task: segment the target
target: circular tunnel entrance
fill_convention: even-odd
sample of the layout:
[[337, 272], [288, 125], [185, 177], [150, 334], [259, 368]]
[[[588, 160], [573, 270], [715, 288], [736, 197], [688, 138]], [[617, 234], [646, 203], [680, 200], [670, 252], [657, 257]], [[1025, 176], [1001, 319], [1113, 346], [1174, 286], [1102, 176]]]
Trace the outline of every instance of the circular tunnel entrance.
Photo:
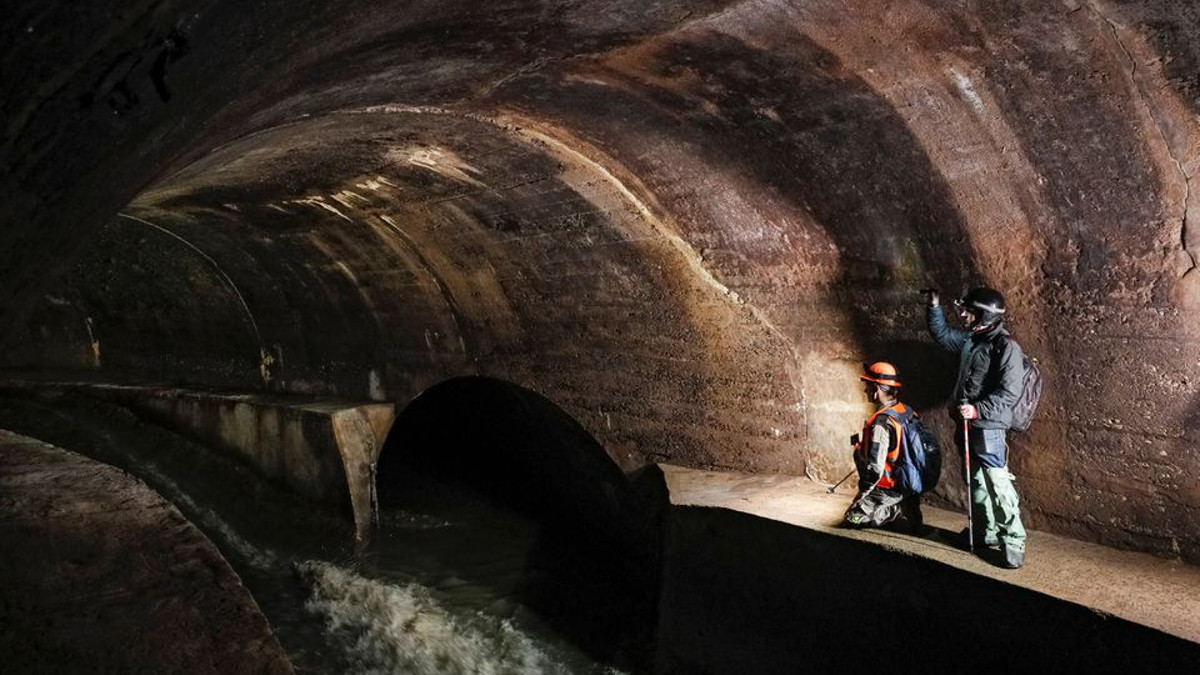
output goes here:
[[649, 672], [658, 587], [657, 536], [658, 506], [651, 478], [631, 483], [600, 446], [576, 421], [552, 402], [530, 390], [498, 379], [465, 376], [444, 382], [420, 394], [399, 415], [382, 450], [378, 467], [380, 528], [366, 557], [371, 564], [430, 574], [427, 585], [436, 588], [450, 587], [457, 600], [475, 605], [479, 611], [521, 615], [577, 646], [598, 662], [633, 672]]

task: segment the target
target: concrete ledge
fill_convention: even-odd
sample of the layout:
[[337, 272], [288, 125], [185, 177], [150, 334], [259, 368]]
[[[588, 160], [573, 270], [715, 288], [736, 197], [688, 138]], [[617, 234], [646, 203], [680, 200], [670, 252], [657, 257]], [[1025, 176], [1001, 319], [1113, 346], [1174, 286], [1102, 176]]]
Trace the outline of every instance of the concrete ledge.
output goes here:
[[199, 391], [165, 387], [85, 382], [57, 382], [7, 381], [2, 386], [40, 391], [67, 390], [117, 402], [171, 429], [183, 432], [209, 445], [238, 456], [269, 479], [304, 498], [337, 509], [353, 520], [358, 537], [368, 536], [371, 518], [371, 494], [376, 460], [395, 416], [394, 404], [301, 400], [277, 395]]
[[[1200, 569], [1142, 554], [1124, 552], [1041, 533], [1031, 533], [1027, 566], [1016, 571], [998, 569], [936, 538], [925, 539], [880, 531], [849, 531], [835, 527], [851, 497], [849, 491], [832, 495], [807, 479], [708, 472], [662, 466], [671, 495], [659, 632], [661, 670], [668, 673], [716, 673], [873, 672], [1057, 672], [1136, 673], [1188, 668], [1200, 658]], [[955, 532], [965, 525], [965, 517], [927, 507], [927, 520], [936, 527]]]
[[102, 673], [288, 674], [294, 671], [256, 603], [213, 544], [169, 504], [142, 483], [116, 469], [38, 441], [0, 430], [0, 655], [1, 671], [15, 673]]

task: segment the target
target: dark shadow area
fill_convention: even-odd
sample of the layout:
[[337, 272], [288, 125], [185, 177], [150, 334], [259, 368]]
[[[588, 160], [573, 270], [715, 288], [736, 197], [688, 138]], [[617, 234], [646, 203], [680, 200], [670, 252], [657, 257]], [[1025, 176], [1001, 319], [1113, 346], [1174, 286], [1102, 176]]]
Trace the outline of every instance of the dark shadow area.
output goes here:
[[666, 550], [658, 671], [665, 674], [730, 673], [745, 675], [812, 673], [878, 673], [881, 667], [899, 673], [1097, 673], [1114, 674], [1173, 672], [1200, 656], [1200, 645], [1072, 603], [919, 556], [904, 555], [869, 542], [852, 540], [728, 510], [693, 507], [673, 508]]
[[889, 343], [872, 353], [868, 361], [883, 360], [894, 364], [901, 375], [903, 385], [900, 396], [903, 401], [925, 414], [949, 402], [957, 373], [957, 355], [946, 351], [930, 340], [926, 342], [901, 340]]
[[[91, 369], [110, 381], [130, 377], [189, 385], [289, 391], [366, 398], [373, 365], [386, 360], [378, 314], [368, 301], [369, 283], [361, 286], [324, 263], [324, 254], [298, 239], [242, 222], [242, 216], [200, 210], [188, 215], [138, 212], [136, 218], [114, 218], [102, 228], [90, 249], [34, 305], [27, 327], [29, 337], [0, 356], [0, 362], [13, 366]], [[285, 217], [308, 227], [312, 214], [296, 208], [297, 214]], [[363, 250], [374, 244], [365, 230], [354, 235]], [[278, 212], [264, 207], [253, 212], [256, 219], [260, 213]]]
[[[1043, 263], [1042, 273], [1088, 302], [1120, 302], [1110, 296], [1114, 287], [1152, 288], [1152, 303], [1168, 304], [1171, 284], [1161, 283], [1159, 266], [1122, 265], [1122, 261], [1153, 254], [1159, 244], [1144, 235], [1146, 225], [1166, 218], [1160, 198], [1174, 179], [1142, 140], [1139, 106], [1159, 104], [1126, 93], [1127, 77], [1141, 79], [1140, 50], [1129, 53], [1121, 35], [1127, 29], [1143, 33], [1162, 50], [1160, 65], [1176, 90], [1185, 96], [1195, 91], [1181, 82], [1179, 68], [1195, 78], [1194, 48], [1183, 48], [1182, 41], [1195, 41], [1197, 14], [1191, 3], [1168, 0], [1110, 3], [1128, 6], [1118, 11], [1092, 3], [1082, 3], [1082, 11], [1063, 14], [1051, 5], [1032, 3], [1030, 10], [1019, 14], [993, 3], [975, 5], [968, 15], [976, 34], [989, 35], [976, 67], [987, 73], [988, 88], [1036, 174], [1056, 177], [1038, 188], [1051, 214], [1039, 228], [1041, 236], [1056, 249]], [[1094, 37], [1070, 49], [1064, 48], [1063, 35], [1092, 33]], [[1113, 73], [1106, 77], [1078, 77], [1088, 70]], [[1054, 345], [1065, 358], [1071, 349]], [[1143, 13], [1148, 24], [1135, 27]], [[1150, 132], [1173, 134], [1168, 128]]]
[[397, 545], [398, 537], [414, 538], [395, 528], [431, 520], [461, 534], [419, 535], [429, 543], [428, 555], [445, 556], [439, 563], [474, 585], [491, 586], [493, 592], [528, 607], [553, 630], [598, 660], [632, 672], [648, 672], [659, 585], [658, 526], [666, 501], [665, 484], [654, 468], [630, 482], [585, 429], [555, 405], [534, 392], [503, 381], [472, 377], [453, 379], [433, 387], [411, 402], [398, 417], [384, 446], [377, 471], [382, 528], [371, 545], [377, 552]]
[[1186, 409], [1183, 419], [1183, 438], [1190, 443], [1200, 445], [1200, 394], [1192, 397]]
[[[259, 369], [260, 336], [242, 293], [208, 255], [168, 227], [161, 228], [118, 217], [105, 225], [89, 250], [53, 287], [54, 294], [74, 300], [80, 323], [89, 322], [86, 336], [96, 344], [95, 368], [116, 373], [136, 373], [144, 378], [181, 380], [248, 388], [261, 384]], [[92, 349], [85, 343], [80, 349]]]
[[1169, 0], [1148, 0], [1142, 10], [1145, 21], [1143, 29], [1163, 56], [1162, 64], [1169, 83], [1192, 109], [1200, 113], [1200, 6], [1189, 3], [1173, 2]]
[[[831, 289], [832, 298], [844, 311], [865, 354], [887, 351], [889, 359], [909, 365], [902, 372], [915, 375], [937, 361], [923, 360], [929, 354], [922, 344], [895, 340], [924, 328], [919, 287], [927, 283], [956, 288], [979, 276], [965, 223], [947, 183], [931, 161], [923, 145], [889, 101], [844, 66], [835, 55], [807, 38], [787, 39], [784, 53], [756, 48], [728, 36], [710, 33], [670, 45], [659, 54], [658, 76], [677, 77], [693, 64], [704, 63], [706, 75], [724, 85], [693, 92], [690, 102], [656, 92], [670, 108], [692, 108], [685, 114], [696, 127], [710, 130], [710, 138], [730, 139], [724, 144], [701, 144], [713, 166], [735, 165], [794, 204], [803, 205], [837, 245], [842, 274]], [[919, 389], [923, 398], [931, 391], [914, 380], [905, 384], [910, 397]], [[880, 317], [903, 317], [903, 322], [881, 322]], [[716, 103], [718, 114], [710, 114], [705, 102]], [[765, 106], [775, 111], [775, 119], [761, 114]]]

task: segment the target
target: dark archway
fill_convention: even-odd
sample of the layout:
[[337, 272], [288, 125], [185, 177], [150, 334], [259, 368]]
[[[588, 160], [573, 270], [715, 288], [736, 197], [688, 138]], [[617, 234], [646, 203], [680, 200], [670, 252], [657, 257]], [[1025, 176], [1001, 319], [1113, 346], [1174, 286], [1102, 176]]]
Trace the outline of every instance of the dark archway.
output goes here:
[[[377, 477], [382, 526], [377, 541], [388, 540], [389, 510], [439, 508], [461, 513], [461, 502], [476, 501], [535, 522], [535, 533], [524, 549], [524, 565], [515, 588], [515, 600], [531, 608], [561, 634], [600, 660], [639, 672], [649, 669], [659, 581], [659, 544], [665, 491], [656, 469], [645, 470], [636, 481], [626, 477], [598, 443], [568, 413], [535, 392], [501, 380], [483, 377], [459, 377], [440, 383], [415, 398], [399, 415], [381, 452]], [[471, 541], [472, 557], [487, 556], [485, 541]]]
[[398, 416], [379, 456], [378, 485], [382, 504], [399, 497], [395, 491], [404, 473], [414, 470], [463, 483], [501, 505], [548, 524], [591, 528], [590, 535], [624, 539], [637, 516], [630, 511], [637, 508], [629, 481], [594, 438], [557, 405], [532, 391], [498, 379], [483, 377], [457, 377], [434, 386], [413, 399]]

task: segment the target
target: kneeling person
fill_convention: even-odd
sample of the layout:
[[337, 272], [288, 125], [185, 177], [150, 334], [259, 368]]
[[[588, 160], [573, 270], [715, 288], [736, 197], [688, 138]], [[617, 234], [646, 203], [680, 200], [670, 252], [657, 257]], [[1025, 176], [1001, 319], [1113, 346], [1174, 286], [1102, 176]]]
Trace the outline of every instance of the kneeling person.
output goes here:
[[851, 527], [877, 527], [893, 524], [913, 532], [918, 531], [923, 524], [919, 494], [908, 494], [898, 490], [893, 472], [900, 454], [900, 446], [903, 435], [902, 426], [890, 412], [904, 415], [909, 412], [906, 405], [898, 400], [898, 391], [901, 385], [896, 367], [886, 362], [877, 362], [866, 368], [860, 379], [865, 383], [864, 392], [877, 407], [876, 411], [867, 421], [855, 449], [853, 457], [859, 478], [857, 495], [844, 516], [844, 525]]

